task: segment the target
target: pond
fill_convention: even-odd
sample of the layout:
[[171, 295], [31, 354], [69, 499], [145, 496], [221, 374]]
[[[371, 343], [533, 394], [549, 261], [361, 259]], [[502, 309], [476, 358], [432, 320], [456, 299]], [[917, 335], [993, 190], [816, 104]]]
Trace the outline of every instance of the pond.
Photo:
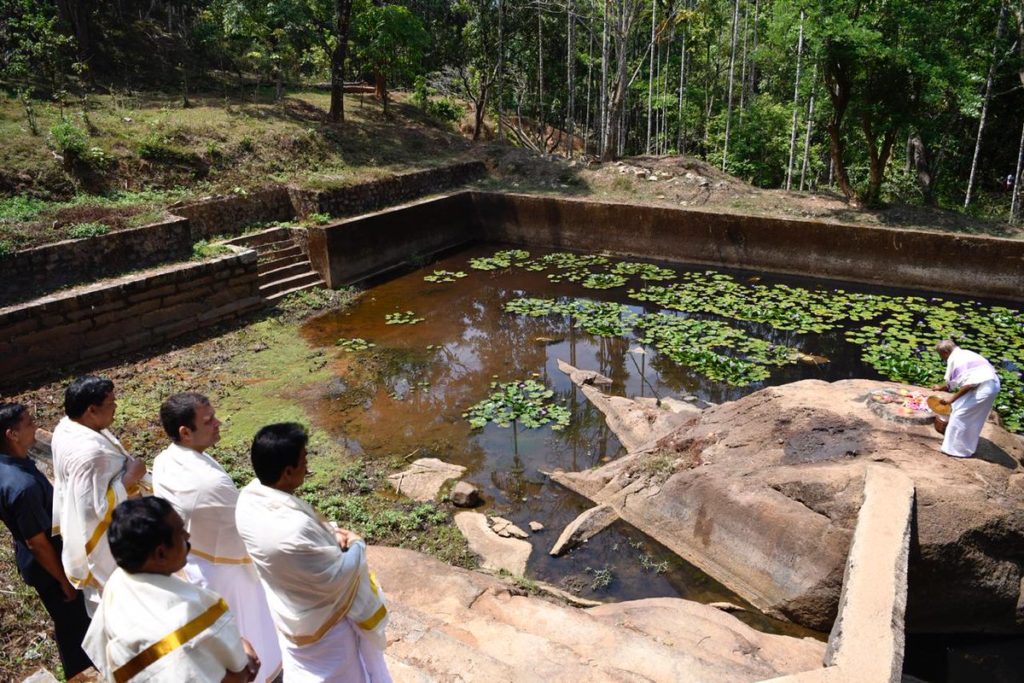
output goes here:
[[[533, 536], [528, 575], [604, 601], [673, 595], [704, 601], [739, 600], [726, 589], [626, 525], [616, 525], [563, 558], [547, 555], [562, 528], [591, 504], [547, 480], [543, 471], [589, 469], [622, 455], [623, 449], [602, 418], [556, 365], [558, 360], [611, 377], [610, 393], [629, 396], [682, 397], [701, 405], [733, 400], [764, 387], [805, 379], [878, 378], [925, 384], [940, 381], [944, 366], [930, 347], [947, 336], [992, 358], [1004, 380], [998, 408], [1009, 428], [1020, 429], [1024, 403], [1024, 313], [1001, 304], [754, 273], [663, 264], [601, 255], [510, 249], [481, 244], [372, 285], [351, 309], [311, 320], [302, 331], [311, 343], [331, 350], [336, 377], [312, 406], [319, 422], [355, 452], [371, 457], [434, 457], [468, 467], [465, 478], [480, 487], [487, 501], [484, 512], [503, 516], [525, 530], [535, 520], [546, 528]], [[530, 417], [504, 427], [492, 421], [475, 427], [467, 417], [487, 416], [488, 410], [466, 415], [506, 382], [539, 382], [553, 392]], [[530, 421], [556, 421], [531, 429]], [[757, 626], [771, 630], [776, 626], [763, 620]]]

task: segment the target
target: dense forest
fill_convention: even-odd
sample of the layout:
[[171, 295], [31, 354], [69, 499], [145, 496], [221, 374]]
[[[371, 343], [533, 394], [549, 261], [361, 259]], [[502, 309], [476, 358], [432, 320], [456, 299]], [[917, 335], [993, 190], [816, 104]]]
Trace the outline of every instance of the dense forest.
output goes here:
[[1022, 213], [1021, 174], [1024, 163], [1024, 0], [835, 0], [815, 2], [792, 0], [406, 0], [387, 3], [377, 0], [0, 0], [0, 87], [22, 102], [27, 124], [33, 127], [33, 104], [44, 98], [74, 110], [93, 92], [157, 89], [179, 93], [183, 107], [193, 91], [272, 87], [279, 97], [298, 82], [331, 84], [330, 120], [344, 121], [343, 83], [355, 80], [371, 81], [386, 107], [390, 87], [411, 88], [414, 99], [444, 118], [470, 113], [472, 137], [495, 137], [545, 153], [610, 159], [641, 154], [697, 156], [759, 186], [802, 190], [831, 185], [853, 202], [867, 207], [890, 201], [918, 203], [1019, 219]]

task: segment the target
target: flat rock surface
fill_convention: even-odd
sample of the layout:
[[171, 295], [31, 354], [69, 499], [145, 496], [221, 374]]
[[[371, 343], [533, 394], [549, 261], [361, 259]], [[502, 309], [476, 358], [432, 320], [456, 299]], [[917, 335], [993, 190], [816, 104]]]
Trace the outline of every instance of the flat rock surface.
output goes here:
[[907, 626], [910, 631], [1024, 631], [1021, 585], [1024, 569], [1024, 444], [990, 420], [984, 429], [976, 458], [952, 459], [939, 453], [940, 437], [930, 427], [882, 419], [866, 405], [871, 391], [905, 385], [865, 380], [824, 381], [808, 380], [762, 390], [736, 401], [710, 408], [660, 439], [651, 451], [632, 454], [590, 472], [554, 473], [552, 477], [597, 503], [609, 503], [629, 522], [729, 586], [762, 610], [820, 630], [828, 630], [836, 614], [844, 567], [863, 494], [865, 463], [882, 460], [896, 466], [911, 478], [916, 486], [915, 537], [911, 545]]
[[390, 616], [387, 656], [395, 683], [427, 681], [563, 681], [567, 682], [598, 681], [717, 683], [754, 681], [821, 667], [825, 644], [818, 641], [759, 633], [715, 608], [679, 599], [661, 598], [610, 604], [583, 610], [540, 598], [522, 595], [497, 578], [445, 565], [420, 553], [397, 548], [371, 547], [368, 559], [388, 597]]
[[481, 557], [481, 566], [496, 571], [504, 570], [516, 576], [525, 575], [527, 562], [533, 546], [527, 541], [516, 538], [499, 536], [490, 526], [485, 515], [473, 512], [459, 512], [454, 517], [455, 522], [461, 532], [466, 538], [471, 551]]
[[433, 501], [446, 481], [460, 477], [465, 471], [465, 467], [447, 463], [435, 458], [421, 458], [412, 462], [409, 468], [401, 472], [390, 475], [388, 479], [398, 492], [418, 501], [424, 502]]

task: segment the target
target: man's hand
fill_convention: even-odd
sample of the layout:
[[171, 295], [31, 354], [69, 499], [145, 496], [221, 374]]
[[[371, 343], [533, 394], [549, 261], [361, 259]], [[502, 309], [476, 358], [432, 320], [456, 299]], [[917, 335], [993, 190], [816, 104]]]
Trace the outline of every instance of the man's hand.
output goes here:
[[125, 473], [122, 482], [126, 489], [127, 488], [134, 486], [145, 476], [147, 471], [145, 463], [142, 459], [132, 456], [128, 456], [125, 467]]
[[939, 384], [931, 386], [931, 390], [936, 391], [945, 391], [947, 387], [947, 386], [944, 382], [943, 384]]
[[73, 602], [77, 597], [77, 590], [66, 578], [61, 584], [61, 589], [64, 596], [64, 602]]
[[335, 529], [335, 536], [340, 548], [344, 551], [348, 549], [353, 544], [363, 539], [353, 532], [345, 529], [337, 528], [339, 529]]
[[243, 638], [242, 640], [245, 651], [248, 657], [248, 661], [245, 670], [244, 670], [248, 675], [247, 681], [253, 681], [256, 677], [261, 665], [260, 659], [249, 641]]

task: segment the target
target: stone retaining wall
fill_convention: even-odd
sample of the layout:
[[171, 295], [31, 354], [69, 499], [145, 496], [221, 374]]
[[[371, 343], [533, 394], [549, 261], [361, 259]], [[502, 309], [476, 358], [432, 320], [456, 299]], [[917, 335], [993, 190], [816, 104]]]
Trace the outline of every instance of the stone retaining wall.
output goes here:
[[330, 287], [339, 287], [422, 255], [474, 241], [592, 252], [605, 250], [620, 255], [682, 263], [720, 266], [1016, 301], [1024, 301], [1024, 240], [1016, 240], [835, 224], [550, 197], [469, 191], [401, 206], [310, 230], [310, 260]]
[[296, 215], [303, 218], [315, 213], [327, 214], [333, 217], [351, 216], [377, 210], [383, 207], [405, 202], [429, 194], [441, 192], [480, 178], [486, 174], [486, 167], [482, 162], [474, 161], [396, 175], [356, 185], [315, 191], [290, 188], [289, 192]]
[[379, 273], [415, 258], [421, 258], [470, 241], [476, 233], [472, 218], [472, 194], [464, 192], [421, 201], [324, 226], [310, 227], [308, 233], [308, 249], [311, 263], [330, 288], [337, 288]]
[[295, 211], [290, 198], [288, 187], [278, 186], [251, 191], [241, 194], [208, 198], [197, 202], [172, 206], [168, 210], [189, 220], [191, 241], [208, 239], [216, 235], [239, 235], [246, 227], [254, 224], [291, 221], [295, 216]]
[[15, 252], [0, 257], [0, 306], [53, 290], [130, 269], [140, 269], [171, 261], [187, 259], [191, 255], [190, 223], [182, 217], [170, 217], [158, 223], [142, 227], [113, 232], [95, 237], [64, 241]]
[[607, 250], [614, 253], [668, 261], [760, 270], [785, 274], [1019, 301], [1024, 300], [1024, 240], [1019, 240], [758, 217], [700, 211], [537, 196], [473, 192], [476, 225], [487, 240], [528, 246], [589, 251]]
[[84, 289], [58, 293], [27, 303], [0, 309], [0, 384], [10, 386], [41, 372], [99, 362], [115, 356], [165, 342], [181, 335], [233, 319], [262, 307], [264, 303], [257, 286], [257, 253], [252, 250], [233, 248], [234, 253], [199, 263], [190, 262], [172, 265], [103, 282]]

